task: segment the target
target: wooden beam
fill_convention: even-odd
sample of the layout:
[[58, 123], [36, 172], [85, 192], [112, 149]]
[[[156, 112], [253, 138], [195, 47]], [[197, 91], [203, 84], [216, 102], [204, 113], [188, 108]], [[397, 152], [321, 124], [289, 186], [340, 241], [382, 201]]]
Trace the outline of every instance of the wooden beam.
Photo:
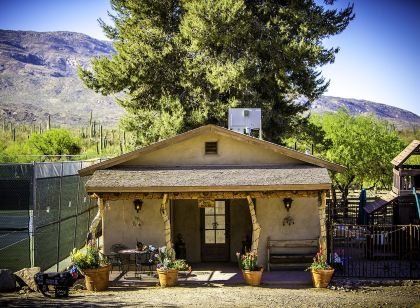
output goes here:
[[[215, 199], [213, 200], [222, 199], [247, 199], [248, 194], [252, 198], [268, 199], [271, 198], [282, 198], [317, 197], [318, 195], [318, 191], [292, 191], [261, 191], [239, 192], [170, 192], [166, 193], [171, 200], [184, 199]], [[165, 193], [150, 193], [146, 192], [130, 193], [117, 193], [110, 192], [106, 193], [98, 193], [94, 196], [100, 195], [102, 199], [111, 201], [118, 200], [150, 199], [162, 199]]]
[[261, 227], [258, 222], [256, 217], [255, 208], [254, 204], [250, 195], [247, 195], [247, 199], [251, 216], [252, 224], [253, 228], [252, 233], [252, 240], [251, 251], [255, 251], [257, 254], [258, 250], [259, 240], [261, 229]]
[[157, 193], [180, 192], [224, 192], [228, 191], [233, 192], [265, 191], [305, 191], [312, 190], [316, 191], [321, 190], [327, 190], [331, 188], [331, 183], [322, 183], [320, 184], [292, 184], [270, 185], [254, 185], [232, 186], [170, 186], [148, 187], [94, 187], [86, 186], [86, 191], [89, 193], [107, 193], [111, 192], [120, 193], [122, 192], [131, 193], [141, 192], [146, 193]]
[[164, 224], [165, 240], [165, 245], [167, 250], [170, 254], [174, 256], [172, 241], [171, 236], [171, 225], [168, 213], [167, 212], [167, 205], [169, 200], [168, 198], [168, 194], [163, 194], [163, 195], [160, 212], [163, 219]]
[[320, 226], [320, 230], [319, 245], [322, 250], [324, 257], [327, 258], [327, 237], [326, 216], [326, 191], [321, 191], [319, 194], [319, 205], [318, 210], [319, 214]]
[[[91, 224], [89, 228], [89, 233], [91, 234], [92, 242], [95, 243], [96, 235], [99, 224], [102, 220], [103, 219], [104, 205], [104, 201], [102, 198], [98, 197], [97, 199], [98, 207], [98, 211]], [[103, 222], [102, 224], [102, 229], [103, 227]]]

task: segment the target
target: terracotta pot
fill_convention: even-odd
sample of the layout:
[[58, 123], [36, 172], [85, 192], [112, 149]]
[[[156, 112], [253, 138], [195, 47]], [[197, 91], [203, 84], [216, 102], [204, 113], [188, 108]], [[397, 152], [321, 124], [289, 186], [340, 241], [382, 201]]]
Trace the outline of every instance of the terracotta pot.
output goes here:
[[315, 288], [326, 288], [330, 282], [332, 278], [334, 271], [334, 269], [328, 269], [324, 270], [313, 270], [311, 271], [313, 284]]
[[246, 284], [253, 286], [257, 286], [261, 284], [263, 269], [262, 267], [261, 269], [256, 271], [242, 270], [243, 276]]
[[109, 277], [110, 265], [109, 265], [94, 269], [83, 269], [83, 274], [85, 277], [85, 283], [87, 290], [92, 291], [102, 291], [107, 290], [109, 282]]
[[160, 286], [163, 287], [169, 287], [177, 285], [178, 279], [178, 270], [172, 269], [174, 270], [159, 270], [158, 268], [157, 272], [159, 277]]

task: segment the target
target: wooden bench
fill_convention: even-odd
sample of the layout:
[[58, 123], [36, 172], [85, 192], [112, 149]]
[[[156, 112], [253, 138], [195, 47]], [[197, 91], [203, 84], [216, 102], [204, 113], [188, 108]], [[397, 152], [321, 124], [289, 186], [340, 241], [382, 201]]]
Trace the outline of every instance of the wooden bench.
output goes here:
[[312, 239], [290, 240], [274, 240], [269, 237], [267, 239], [267, 271], [270, 271], [270, 264], [277, 264], [283, 267], [291, 268], [295, 268], [308, 267], [312, 262], [313, 258], [319, 249], [319, 239]]

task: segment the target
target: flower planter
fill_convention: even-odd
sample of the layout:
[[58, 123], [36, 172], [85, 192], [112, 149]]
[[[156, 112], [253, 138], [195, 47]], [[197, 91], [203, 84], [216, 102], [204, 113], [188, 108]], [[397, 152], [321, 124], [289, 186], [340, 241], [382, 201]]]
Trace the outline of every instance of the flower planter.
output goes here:
[[92, 291], [102, 291], [107, 290], [109, 282], [109, 277], [110, 265], [108, 265], [95, 269], [83, 269], [83, 274], [85, 277], [85, 283], [87, 290]]
[[242, 270], [243, 276], [246, 284], [253, 286], [257, 286], [261, 284], [263, 269], [262, 267], [260, 270], [256, 271]]
[[157, 272], [159, 277], [160, 286], [163, 287], [169, 287], [177, 285], [178, 279], [178, 270], [173, 270], [175, 269], [169, 270], [159, 270], [158, 268]]
[[325, 270], [311, 270], [313, 284], [315, 288], [326, 288], [330, 282], [332, 278], [334, 271], [334, 269], [327, 269]]

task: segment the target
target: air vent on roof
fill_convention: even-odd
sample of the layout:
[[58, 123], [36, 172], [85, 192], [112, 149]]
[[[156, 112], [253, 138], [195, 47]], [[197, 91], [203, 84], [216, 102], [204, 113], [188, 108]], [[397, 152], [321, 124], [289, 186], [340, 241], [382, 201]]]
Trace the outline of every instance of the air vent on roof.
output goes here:
[[251, 135], [255, 135], [261, 139], [262, 139], [261, 118], [261, 108], [229, 108], [228, 129], [244, 134]]
[[217, 154], [217, 142], [205, 142], [205, 152], [206, 156], [208, 154]]

